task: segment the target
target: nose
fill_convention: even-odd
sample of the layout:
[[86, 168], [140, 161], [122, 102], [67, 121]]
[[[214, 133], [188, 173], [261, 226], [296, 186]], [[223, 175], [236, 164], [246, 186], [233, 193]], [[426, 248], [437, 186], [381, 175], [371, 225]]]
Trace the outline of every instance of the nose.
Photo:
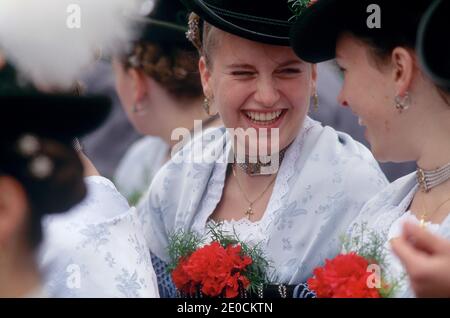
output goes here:
[[349, 105], [345, 97], [344, 96], [344, 90], [341, 90], [338, 96], [338, 101], [340, 105], [344, 107], [348, 107]]
[[278, 102], [280, 98], [280, 94], [276, 86], [276, 84], [272, 78], [262, 78], [258, 80], [256, 93], [255, 94], [255, 100], [263, 106], [266, 107], [272, 107]]

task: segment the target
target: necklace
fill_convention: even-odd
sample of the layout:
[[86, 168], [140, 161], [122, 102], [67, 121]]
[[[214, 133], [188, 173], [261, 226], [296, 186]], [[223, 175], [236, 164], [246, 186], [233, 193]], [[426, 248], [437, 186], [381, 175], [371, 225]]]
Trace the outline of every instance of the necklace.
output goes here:
[[418, 167], [416, 175], [417, 175], [417, 181], [423, 192], [429, 192], [432, 188], [437, 186], [450, 179], [450, 162], [444, 166], [440, 168], [433, 170], [424, 170]]
[[260, 158], [257, 158], [256, 163], [250, 163], [248, 159], [241, 163], [235, 156], [235, 161], [238, 167], [248, 175], [252, 176], [261, 175], [270, 175], [276, 173], [284, 158], [286, 152], [289, 146], [280, 151], [278, 154], [272, 156], [278, 156], [279, 159], [277, 167], [272, 167], [272, 161], [270, 155], [265, 158], [270, 160], [263, 160], [268, 163], [261, 162]]
[[264, 190], [256, 199], [252, 200], [249, 199], [242, 187], [237, 177], [235, 169], [235, 165], [232, 166], [233, 173], [239, 188], [241, 191], [245, 199], [249, 205], [245, 212], [244, 213], [246, 217], [250, 220], [251, 216], [255, 215], [254, 214], [253, 208], [253, 204], [257, 202], [267, 191], [274, 182], [276, 179], [276, 177], [274, 177]]
[[[426, 228], [426, 224], [427, 220], [426, 219], [428, 215], [427, 210], [425, 207], [425, 199], [424, 197], [422, 201], [423, 207], [422, 206], [423, 212], [420, 219], [420, 227], [425, 228]], [[430, 215], [431, 216], [435, 214], [444, 204], [450, 201], [450, 197], [443, 202], [435, 209], [434, 209]]]

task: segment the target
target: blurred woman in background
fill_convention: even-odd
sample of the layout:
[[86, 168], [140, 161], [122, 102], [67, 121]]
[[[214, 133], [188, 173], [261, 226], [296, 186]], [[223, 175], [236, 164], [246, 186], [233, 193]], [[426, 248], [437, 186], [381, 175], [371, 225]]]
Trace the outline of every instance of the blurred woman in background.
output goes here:
[[143, 30], [138, 40], [132, 43], [128, 54], [116, 57], [113, 63], [116, 80], [116, 89], [127, 117], [139, 133], [145, 136], [132, 145], [119, 164], [114, 180], [120, 192], [127, 197], [130, 203], [135, 204], [148, 188], [152, 179], [165, 162], [169, 160], [174, 146], [180, 142], [178, 134], [172, 137], [173, 130], [181, 128], [184, 133], [194, 133], [194, 120], [202, 121], [202, 129], [222, 125], [218, 115], [205, 112], [202, 106], [204, 98], [197, 66], [198, 56], [195, 48], [186, 38], [188, 12], [178, 0], [143, 1], [141, 16], [132, 17]]

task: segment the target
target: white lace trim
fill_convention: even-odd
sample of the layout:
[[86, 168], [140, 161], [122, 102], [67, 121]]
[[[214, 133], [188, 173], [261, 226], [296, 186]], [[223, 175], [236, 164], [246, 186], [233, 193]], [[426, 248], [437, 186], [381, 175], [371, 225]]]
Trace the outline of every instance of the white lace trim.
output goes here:
[[[261, 243], [261, 242], [265, 241], [266, 235], [261, 226], [260, 225], [260, 221], [253, 222], [245, 218], [237, 220], [232, 219], [231, 221], [226, 220], [219, 222], [212, 220], [208, 221], [206, 225], [210, 225], [217, 226], [219, 223], [221, 230], [230, 235], [236, 235], [240, 241], [241, 241], [254, 246]], [[212, 238], [208, 238], [209, 243]]]
[[[385, 242], [384, 247], [387, 252], [385, 261], [388, 266], [388, 274], [395, 278], [399, 279], [403, 277], [407, 277], [405, 270], [401, 262], [392, 250], [390, 243], [391, 239], [397, 238], [401, 236], [403, 231], [403, 225], [407, 222], [418, 224], [420, 223], [419, 219], [410, 211], [406, 211], [406, 212], [395, 220], [391, 225], [388, 232], [386, 244]], [[405, 278], [399, 281], [400, 285], [393, 295], [395, 297], [406, 297], [410, 294], [412, 290], [408, 280]], [[427, 230], [435, 234], [438, 232], [441, 226], [440, 224], [435, 224], [430, 222], [426, 222]]]
[[[407, 222], [413, 223], [416, 224], [420, 224], [420, 220], [410, 211], [408, 209], [402, 216], [398, 218], [392, 223], [388, 233], [388, 241], [394, 238], [400, 237], [402, 235], [403, 229], [403, 225]], [[430, 222], [425, 222], [426, 227], [429, 231], [433, 232], [437, 232], [439, 229], [441, 225]]]

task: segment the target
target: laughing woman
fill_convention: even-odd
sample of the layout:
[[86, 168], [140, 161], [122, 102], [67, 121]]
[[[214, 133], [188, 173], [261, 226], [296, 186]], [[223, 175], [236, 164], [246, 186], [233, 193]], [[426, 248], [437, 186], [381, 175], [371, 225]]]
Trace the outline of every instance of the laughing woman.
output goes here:
[[[148, 199], [140, 204], [139, 211], [158, 275], [161, 296], [175, 295], [170, 277], [165, 274], [165, 266], [170, 260], [167, 250], [170, 234], [178, 230], [192, 230], [204, 235], [209, 224], [219, 223], [225, 231], [235, 231], [240, 239], [250, 244], [260, 244], [272, 265], [268, 273], [272, 283], [279, 284], [280, 296], [292, 297], [294, 285], [304, 282], [311, 274], [314, 267], [325, 259], [334, 256], [339, 250], [339, 237], [356, 215], [365, 201], [386, 185], [386, 180], [370, 152], [347, 135], [307, 118], [310, 100], [316, 93], [316, 67], [298, 58], [289, 46], [288, 35], [292, 13], [285, 1], [272, 1], [260, 2], [257, 7], [246, 1], [206, 1], [184, 1], [195, 14], [191, 15], [188, 36], [201, 52], [199, 66], [205, 99], [212, 112], [218, 110], [226, 128], [262, 132], [265, 128], [279, 130], [279, 151], [271, 147], [271, 162], [281, 163], [276, 169], [267, 169], [262, 157], [254, 157], [256, 145], [264, 141], [271, 145], [275, 134], [268, 134], [267, 139], [235, 140], [230, 130], [223, 128], [215, 130], [195, 140], [161, 169], [151, 185]], [[240, 158], [238, 149], [245, 149], [245, 154]]]
[[[387, 252], [386, 262], [394, 279], [403, 278], [403, 269], [399, 261], [391, 252], [389, 242], [400, 236], [403, 223], [407, 221], [418, 224], [445, 238], [450, 239], [450, 146], [450, 95], [447, 87], [442, 86], [442, 81], [435, 83], [423, 70], [415, 48], [418, 27], [422, 15], [431, 4], [432, 0], [402, 1], [320, 0], [301, 15], [292, 33], [292, 42], [297, 55], [310, 62], [321, 62], [335, 57], [344, 73], [344, 84], [339, 97], [341, 104], [350, 107], [367, 129], [366, 136], [371, 144], [374, 155], [379, 160], [396, 162], [417, 161], [417, 172], [398, 179], [363, 206], [360, 216], [350, 228], [351, 236], [359, 225], [366, 223], [369, 230], [384, 235]], [[424, 48], [427, 52], [432, 49], [434, 59], [431, 67], [441, 73], [448, 56], [444, 56], [442, 47], [449, 44], [444, 35], [444, 43]], [[367, 6], [376, 3], [381, 11], [381, 29], [372, 29], [367, 26]], [[414, 294], [407, 281], [396, 291], [395, 296], [408, 296]], [[435, 69], [442, 62], [442, 68]]]

